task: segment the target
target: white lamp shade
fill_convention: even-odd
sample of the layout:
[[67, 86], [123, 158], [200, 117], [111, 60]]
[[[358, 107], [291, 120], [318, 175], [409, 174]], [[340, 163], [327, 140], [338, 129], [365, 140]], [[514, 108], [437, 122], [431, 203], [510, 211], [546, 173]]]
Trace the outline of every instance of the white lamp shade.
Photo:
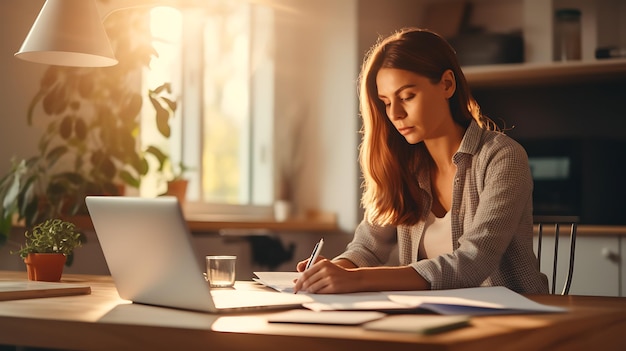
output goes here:
[[14, 56], [28, 61], [53, 65], [81, 67], [98, 67], [111, 66], [119, 63], [114, 55], [103, 25], [95, 0], [46, 0], [44, 5], [19, 51]]

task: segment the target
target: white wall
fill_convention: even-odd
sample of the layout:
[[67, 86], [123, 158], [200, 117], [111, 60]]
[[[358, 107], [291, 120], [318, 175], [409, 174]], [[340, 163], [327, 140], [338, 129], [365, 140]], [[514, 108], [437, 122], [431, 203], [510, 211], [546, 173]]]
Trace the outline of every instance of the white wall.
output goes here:
[[1, 114], [0, 119], [2, 126], [0, 130], [0, 174], [3, 174], [10, 169], [10, 161], [12, 157], [24, 158], [35, 154], [39, 132], [35, 129], [27, 126], [26, 117], [28, 106], [32, 98], [36, 93], [40, 79], [46, 66], [29, 63], [18, 59], [13, 56], [19, 49], [38, 13], [44, 1], [40, 0], [29, 0], [27, 1], [1, 1], [0, 6], [0, 54], [0, 83], [2, 87], [0, 97]]
[[276, 94], [276, 128], [280, 129], [285, 118], [303, 118], [304, 134], [301, 143], [303, 164], [297, 181], [295, 199], [300, 210], [317, 209], [337, 213], [341, 228], [352, 232], [357, 223], [358, 191], [358, 166], [357, 162], [358, 126], [356, 79], [358, 73], [356, 0], [291, 1], [285, 0], [284, 4], [288, 9], [280, 13], [276, 36], [277, 49], [276, 66], [277, 71]]

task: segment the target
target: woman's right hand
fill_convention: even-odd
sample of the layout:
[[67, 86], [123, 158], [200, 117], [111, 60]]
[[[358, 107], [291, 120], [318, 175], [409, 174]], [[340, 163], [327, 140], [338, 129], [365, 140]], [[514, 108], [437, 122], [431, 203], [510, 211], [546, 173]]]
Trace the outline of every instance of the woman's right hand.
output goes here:
[[[310, 258], [307, 259], [299, 262], [298, 262], [296, 266], [296, 270], [299, 272], [303, 272], [305, 269], [307, 265]], [[322, 255], [318, 256], [316, 261], [314, 264], [319, 261], [325, 259]]]
[[324, 258], [320, 257], [309, 269], [305, 269], [307, 261], [303, 261], [298, 264], [298, 268], [303, 269], [302, 274], [299, 279], [295, 280], [294, 293], [301, 291], [305, 291], [309, 293], [321, 294], [332, 293], [345, 293], [358, 291], [359, 272], [345, 268]]

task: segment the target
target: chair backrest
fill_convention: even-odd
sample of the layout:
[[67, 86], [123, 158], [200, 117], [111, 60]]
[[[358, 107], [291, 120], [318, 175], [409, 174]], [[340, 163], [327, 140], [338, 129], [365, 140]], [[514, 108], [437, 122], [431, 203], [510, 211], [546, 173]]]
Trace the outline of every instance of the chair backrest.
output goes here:
[[565, 295], [569, 294], [573, 276], [577, 225], [580, 219], [576, 216], [534, 216], [534, 222], [537, 229], [537, 254], [539, 266], [541, 270], [541, 254], [545, 229], [550, 226], [553, 227], [554, 241], [554, 249], [552, 269], [552, 281], [550, 285], [550, 294], [556, 294], [557, 280], [558, 255], [559, 249], [559, 238], [561, 234], [561, 229], [565, 227], [569, 228], [569, 256], [567, 268], [568, 268], [567, 274], [560, 294]]

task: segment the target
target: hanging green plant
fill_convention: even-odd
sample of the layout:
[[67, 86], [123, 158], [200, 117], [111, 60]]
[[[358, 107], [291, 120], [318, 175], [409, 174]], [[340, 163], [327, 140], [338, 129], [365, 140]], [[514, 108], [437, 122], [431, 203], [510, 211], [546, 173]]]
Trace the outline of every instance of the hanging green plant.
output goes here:
[[[37, 146], [38, 154], [23, 160], [14, 160], [10, 171], [0, 179], [0, 245], [6, 241], [15, 220], [23, 221], [28, 229], [46, 219], [75, 215], [87, 215], [84, 199], [86, 195], [122, 195], [125, 187], [136, 188], [140, 186], [142, 177], [147, 174], [149, 166], [139, 141], [140, 131], [140, 120], [145, 93], [141, 78], [152, 58], [158, 56], [154, 48], [149, 25], [148, 8], [139, 8], [113, 12], [104, 22], [111, 43], [119, 64], [111, 67], [87, 68], [51, 66], [47, 68], [40, 82], [39, 89], [31, 101], [27, 113], [27, 123], [43, 130]], [[157, 120], [161, 121], [167, 117], [155, 104]], [[176, 107], [174, 102], [166, 98], [158, 100]], [[164, 83], [162, 90], [169, 90], [169, 85]]]

